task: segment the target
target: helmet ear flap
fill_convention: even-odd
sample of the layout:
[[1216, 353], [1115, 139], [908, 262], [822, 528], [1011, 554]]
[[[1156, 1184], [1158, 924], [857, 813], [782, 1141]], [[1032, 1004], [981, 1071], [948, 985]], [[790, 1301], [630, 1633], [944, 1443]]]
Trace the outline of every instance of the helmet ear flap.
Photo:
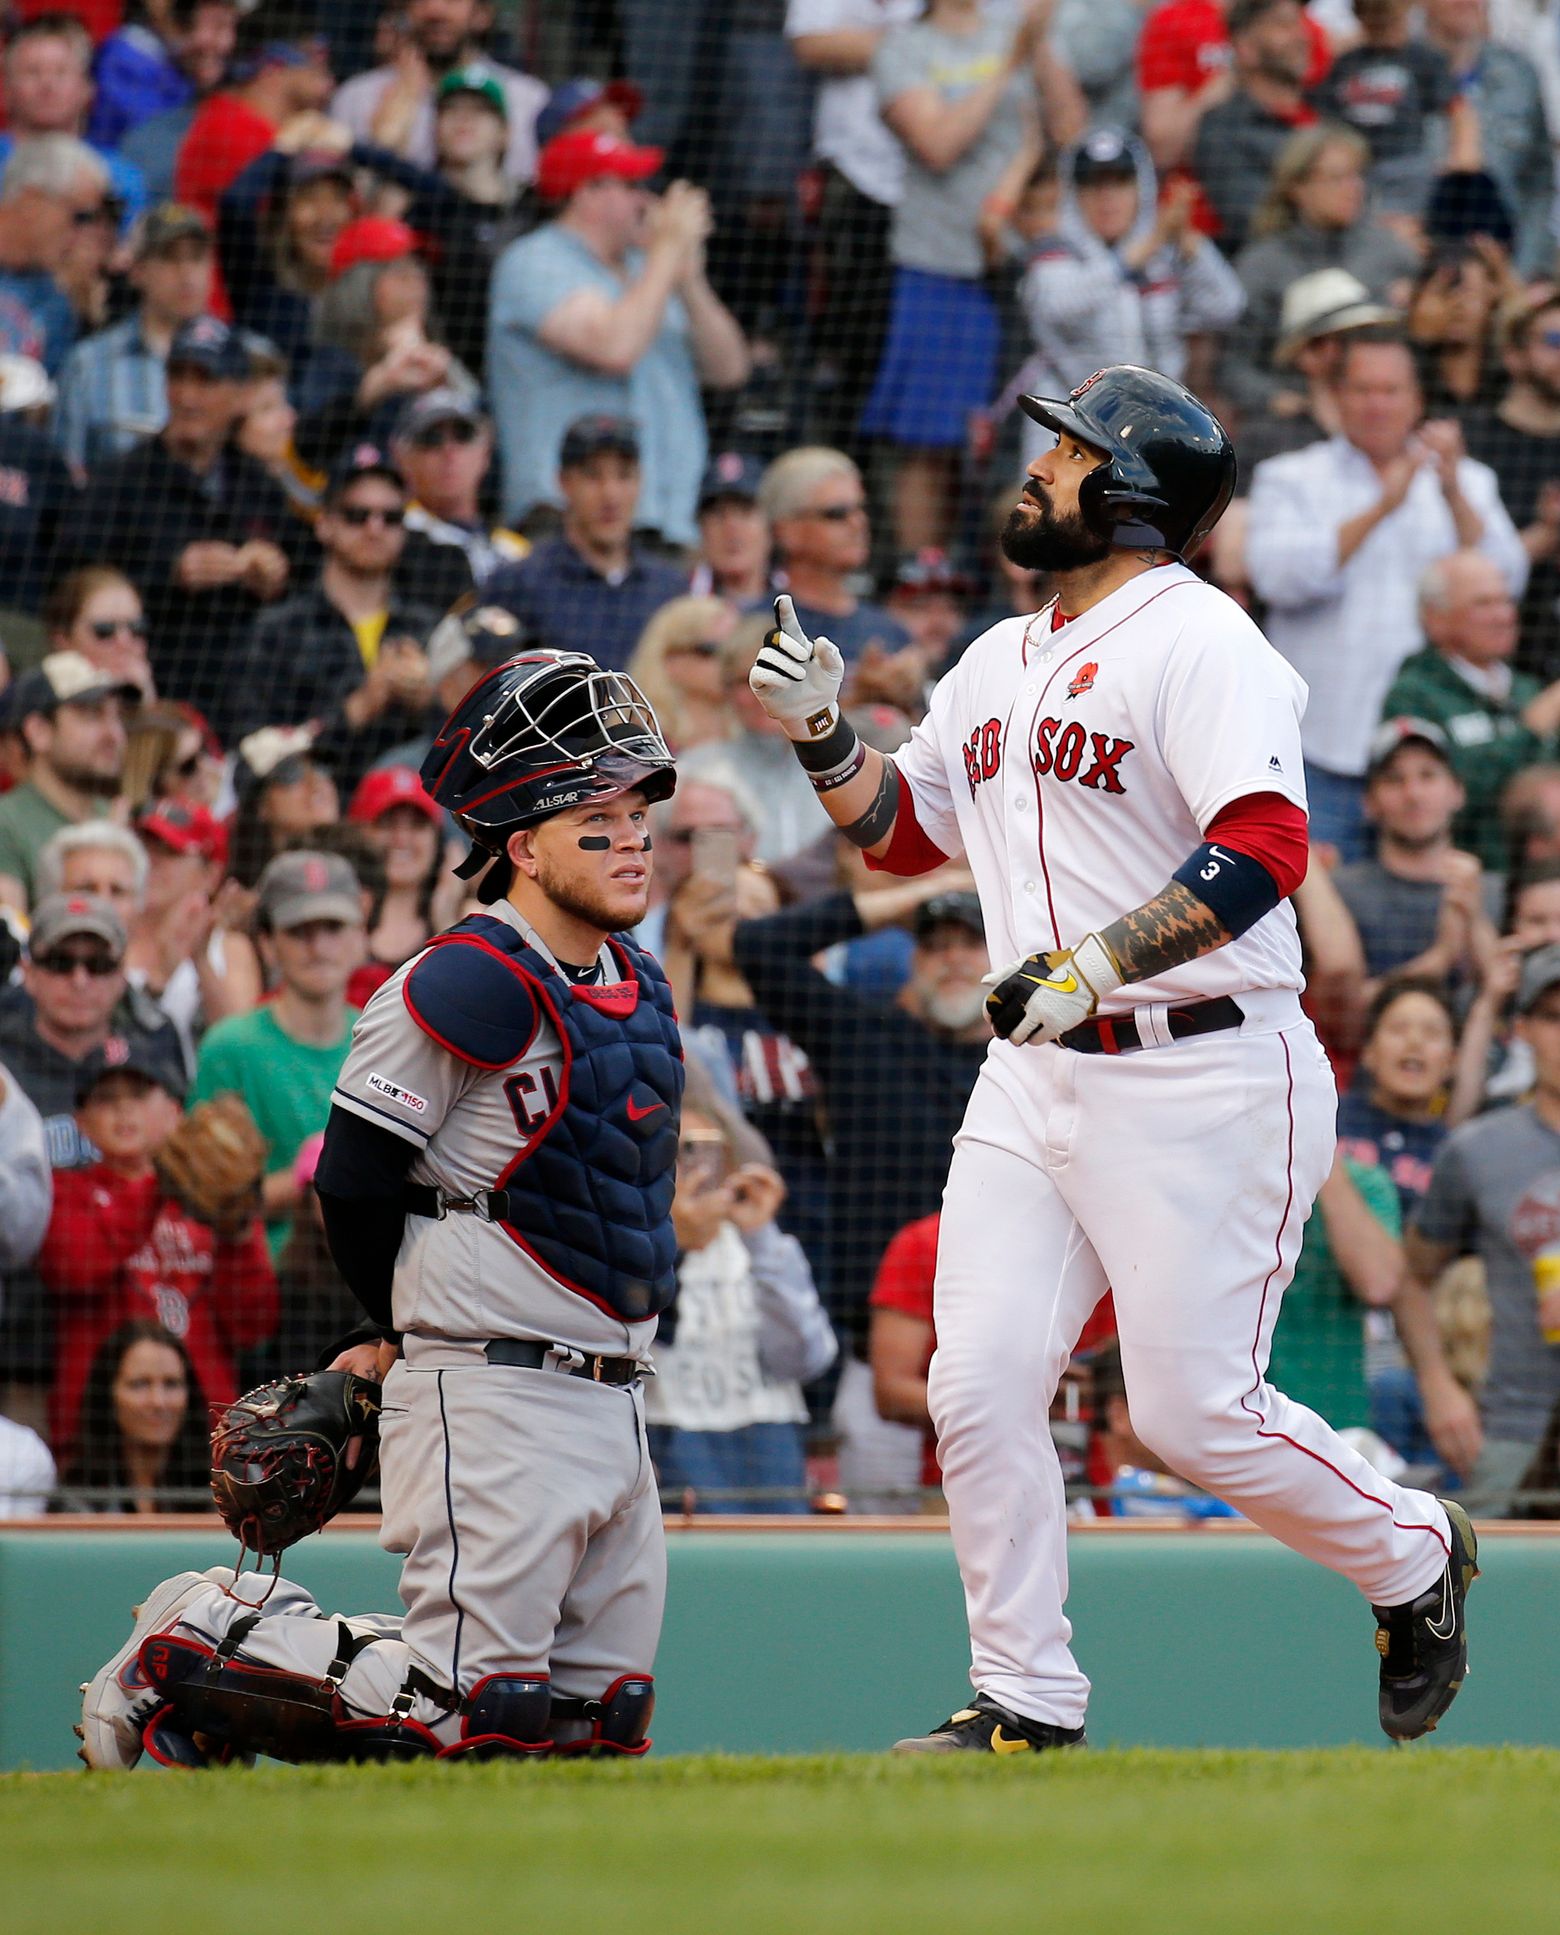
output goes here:
[[495, 856], [475, 888], [475, 897], [480, 905], [488, 906], [505, 897], [513, 883], [516, 870], [514, 864], [505, 853]]

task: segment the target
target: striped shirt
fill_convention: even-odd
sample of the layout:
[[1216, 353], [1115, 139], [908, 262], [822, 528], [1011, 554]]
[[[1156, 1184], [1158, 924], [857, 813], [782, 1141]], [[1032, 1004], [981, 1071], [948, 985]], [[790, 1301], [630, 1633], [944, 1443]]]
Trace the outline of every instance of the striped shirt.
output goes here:
[[54, 421], [54, 436], [64, 458], [79, 471], [89, 472], [162, 429], [166, 419], [165, 362], [145, 341], [139, 316], [133, 315], [80, 341], [69, 354], [60, 373]]

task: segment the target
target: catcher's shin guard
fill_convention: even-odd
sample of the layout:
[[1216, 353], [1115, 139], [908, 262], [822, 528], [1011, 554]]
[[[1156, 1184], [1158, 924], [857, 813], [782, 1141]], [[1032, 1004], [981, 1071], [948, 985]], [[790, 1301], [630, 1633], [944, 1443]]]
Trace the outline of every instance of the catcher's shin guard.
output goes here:
[[[418, 1690], [408, 1683], [385, 1716], [352, 1718], [339, 1694], [340, 1679], [365, 1644], [342, 1625], [337, 1656], [322, 1680], [245, 1661], [234, 1656], [254, 1620], [239, 1620], [218, 1648], [184, 1636], [156, 1635], [144, 1642], [139, 1658], [140, 1671], [164, 1699], [148, 1721], [143, 1738], [148, 1751], [165, 1765], [198, 1765], [240, 1754], [258, 1754], [288, 1762], [403, 1759], [436, 1754], [439, 1744], [430, 1729], [409, 1715]], [[184, 1743], [199, 1740], [205, 1759], [191, 1759], [182, 1751]]]
[[554, 1746], [549, 1720], [554, 1705], [547, 1675], [491, 1674], [480, 1680], [461, 1704], [462, 1726], [460, 1739], [440, 1751], [443, 1758], [468, 1757], [485, 1758], [509, 1755], [540, 1757], [552, 1753]]
[[621, 1676], [597, 1700], [555, 1695], [552, 1702], [552, 1722], [558, 1754], [575, 1754], [643, 1756], [652, 1744], [647, 1734], [655, 1703], [653, 1677], [647, 1674]]

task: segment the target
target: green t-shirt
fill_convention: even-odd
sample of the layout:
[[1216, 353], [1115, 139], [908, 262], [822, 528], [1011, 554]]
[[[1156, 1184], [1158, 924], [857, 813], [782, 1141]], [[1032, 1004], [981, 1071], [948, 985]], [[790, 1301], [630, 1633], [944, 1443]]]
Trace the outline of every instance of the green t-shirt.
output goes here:
[[[23, 884], [30, 904], [35, 899], [35, 867], [38, 854], [45, 843], [60, 829], [75, 823], [32, 785], [24, 782], [0, 798], [0, 874], [14, 877]], [[109, 809], [106, 801], [97, 807], [92, 817], [100, 817]]]
[[[1274, 1338], [1267, 1381], [1280, 1391], [1318, 1414], [1337, 1429], [1370, 1426], [1370, 1408], [1365, 1376], [1364, 1337], [1365, 1307], [1354, 1296], [1332, 1256], [1322, 1215], [1314, 1211], [1305, 1233], [1293, 1280], [1286, 1292]], [[1394, 1236], [1402, 1234], [1398, 1194], [1388, 1174], [1377, 1164], [1365, 1164], [1346, 1157], [1346, 1166], [1372, 1215]]]
[[[321, 1047], [296, 1041], [282, 1029], [268, 1004], [213, 1024], [201, 1040], [191, 1101], [195, 1103], [229, 1091], [240, 1094], [269, 1146], [268, 1175], [291, 1166], [303, 1141], [325, 1128], [335, 1083], [347, 1053], [356, 1013], [349, 1010], [343, 1031], [336, 1042]], [[267, 1225], [267, 1237], [273, 1259], [281, 1253], [290, 1231], [290, 1220]]]

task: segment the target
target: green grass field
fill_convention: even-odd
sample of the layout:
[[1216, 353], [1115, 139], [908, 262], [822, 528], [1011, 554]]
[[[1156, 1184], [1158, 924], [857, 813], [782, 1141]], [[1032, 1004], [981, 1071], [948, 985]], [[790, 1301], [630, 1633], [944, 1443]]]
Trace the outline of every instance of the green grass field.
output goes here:
[[1289, 1754], [1103, 1751], [1034, 1761], [904, 1762], [876, 1756], [805, 1759], [670, 1759], [639, 1764], [501, 1764], [233, 1771], [205, 1774], [0, 1776], [0, 1925], [11, 1935], [239, 1928], [366, 1935], [487, 1935], [488, 1930], [607, 1929], [648, 1932], [878, 1930], [901, 1934], [1065, 1929], [1083, 1935], [1399, 1935], [1553, 1930], [1560, 1915], [1560, 1751], [1384, 1749]]

